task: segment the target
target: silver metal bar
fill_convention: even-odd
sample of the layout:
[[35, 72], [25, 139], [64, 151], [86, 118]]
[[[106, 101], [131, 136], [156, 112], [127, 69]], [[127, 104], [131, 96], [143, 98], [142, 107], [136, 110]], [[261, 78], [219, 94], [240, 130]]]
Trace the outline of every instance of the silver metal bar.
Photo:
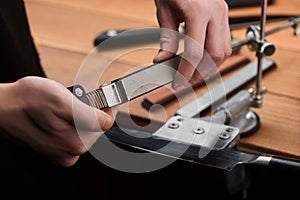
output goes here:
[[120, 104], [125, 103], [142, 95], [160, 87], [167, 84], [172, 82], [181, 58], [181, 54], [177, 55], [164, 61], [148, 66], [115, 80], [110, 84], [104, 86], [98, 89], [85, 93], [84, 88], [78, 85], [70, 88], [75, 96], [92, 106], [97, 108], [102, 109], [115, 106]]
[[265, 35], [266, 14], [267, 2], [267, 0], [261, 0], [261, 11], [260, 36], [260, 41], [259, 48], [257, 52], [258, 62], [257, 68], [256, 87], [256, 99], [260, 101], [262, 97], [261, 96], [261, 85], [262, 69], [263, 59], [262, 59], [264, 55], [263, 54], [261, 51], [261, 48], [264, 41]]
[[[256, 77], [256, 71], [257, 61], [253, 61], [238, 72], [232, 76], [216, 86], [206, 93], [193, 101], [180, 108], [175, 114], [178, 115], [188, 117], [195, 117], [201, 112], [205, 110], [209, 107], [219, 102], [226, 97], [223, 95], [228, 95], [252, 79]], [[264, 62], [262, 68], [263, 72], [276, 64], [271, 60], [264, 58]]]
[[267, 4], [268, 0], [261, 0], [261, 10], [262, 8], [261, 13], [260, 28], [260, 40], [263, 41], [265, 36], [265, 30], [266, 18], [266, 14]]
[[281, 26], [276, 27], [265, 32], [265, 36], [267, 36], [282, 30], [287, 28], [292, 27], [300, 23], [300, 18], [295, 18], [291, 19], [288, 23], [280, 25]]
[[124, 91], [123, 96], [124, 94], [124, 103], [127, 99], [129, 101], [133, 99], [151, 91], [162, 86], [172, 82], [174, 78], [175, 73], [180, 61], [181, 57], [182, 56], [178, 55], [177, 56], [159, 63], [151, 65], [121, 78], [116, 81], [117, 85], [122, 85]]

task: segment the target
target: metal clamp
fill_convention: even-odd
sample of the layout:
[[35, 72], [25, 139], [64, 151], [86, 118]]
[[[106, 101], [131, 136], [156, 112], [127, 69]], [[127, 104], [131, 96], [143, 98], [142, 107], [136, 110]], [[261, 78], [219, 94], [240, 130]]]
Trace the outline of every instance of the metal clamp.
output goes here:
[[186, 144], [191, 145], [198, 146], [209, 149], [218, 150], [230, 147], [230, 148], [236, 145], [239, 139], [239, 129], [235, 127], [230, 126], [217, 123], [210, 122], [199, 119], [179, 116], [176, 116], [171, 118], [159, 129], [153, 134], [153, 136], [165, 139], [172, 141]]

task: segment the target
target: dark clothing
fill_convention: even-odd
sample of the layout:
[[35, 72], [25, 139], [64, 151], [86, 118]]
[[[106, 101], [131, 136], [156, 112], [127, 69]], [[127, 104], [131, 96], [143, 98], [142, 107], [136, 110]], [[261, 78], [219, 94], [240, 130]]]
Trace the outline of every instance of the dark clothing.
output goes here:
[[0, 47], [1, 57], [0, 78], [0, 82], [13, 82], [22, 77], [29, 75], [35, 75], [45, 77], [45, 74], [41, 67], [39, 60], [38, 55], [32, 40], [27, 20], [24, 6], [23, 1], [19, 0], [0, 0], [0, 40], [1, 44]]
[[[42, 157], [31, 150], [7, 139], [2, 137], [3, 134], [0, 133], [0, 157], [1, 161], [0, 168], [0, 199], [4, 199], [5, 196], [11, 198], [15, 197], [32, 198], [36, 197], [40, 199], [47, 199], [61, 197], [76, 198], [88, 195], [84, 189], [84, 185], [81, 179], [77, 166], [66, 168], [52, 165]], [[21, 78], [29, 75], [33, 75], [42, 77], [46, 76], [40, 64], [38, 54], [35, 48], [30, 32], [27, 20], [24, 4], [22, 0], [0, 0], [0, 49], [1, 55], [0, 78], [0, 83], [6, 83], [13, 82]]]

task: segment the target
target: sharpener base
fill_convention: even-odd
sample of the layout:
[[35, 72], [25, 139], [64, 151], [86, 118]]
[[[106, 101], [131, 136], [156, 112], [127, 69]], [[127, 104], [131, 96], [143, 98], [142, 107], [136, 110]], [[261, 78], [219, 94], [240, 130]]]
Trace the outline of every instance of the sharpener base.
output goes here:
[[260, 119], [257, 113], [253, 111], [247, 111], [247, 112], [239, 117], [233, 121], [232, 122], [230, 125], [236, 127], [240, 129], [240, 137], [245, 137], [254, 134], [260, 128], [261, 122], [260, 124]]

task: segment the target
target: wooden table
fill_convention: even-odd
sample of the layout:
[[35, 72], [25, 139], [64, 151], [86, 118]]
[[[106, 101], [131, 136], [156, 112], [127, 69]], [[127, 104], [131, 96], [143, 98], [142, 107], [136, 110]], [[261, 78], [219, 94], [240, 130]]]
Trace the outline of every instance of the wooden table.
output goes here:
[[[158, 27], [156, 19], [154, 1], [116, 0], [112, 1], [106, 0], [74, 0], [70, 1], [52, 0], [25, 0], [32, 34], [38, 50], [42, 64], [48, 77], [68, 86], [72, 85], [78, 77], [78, 72], [88, 55], [94, 49], [93, 42], [95, 37], [100, 33], [109, 29], [124, 30]], [[294, 37], [292, 29], [287, 29], [267, 37], [270, 42], [274, 43], [277, 49], [274, 55], [269, 58], [276, 62], [276, 68], [262, 77], [262, 84], [266, 86], [268, 91], [263, 100], [263, 107], [255, 110], [259, 115], [263, 126], [254, 134], [240, 140], [240, 150], [263, 154], [273, 154], [296, 158], [300, 158], [300, 69], [300, 37]], [[113, 62], [106, 72], [99, 82], [109, 82], [123, 74], [142, 65], [150, 64], [159, 46], [153, 46], [157, 48], [143, 48], [137, 51], [130, 52]], [[120, 113], [126, 113], [143, 120], [151, 118], [160, 122], [164, 122], [172, 116], [180, 106], [177, 102], [170, 102], [162, 109], [147, 111], [141, 105], [142, 97], [120, 107]], [[300, 0], [276, 0], [275, 4], [268, 6], [268, 14], [290, 14], [300, 15]], [[260, 6], [246, 8], [230, 9], [230, 16], [235, 16], [260, 14]], [[240, 40], [244, 39], [246, 29], [233, 30], [233, 37]], [[245, 47], [241, 51], [252, 60], [256, 59], [254, 54]], [[206, 88], [199, 88], [195, 91], [200, 95], [205, 92]], [[254, 87], [254, 83], [250, 83], [245, 88]], [[266, 27], [268, 28], [281, 23], [275, 23]], [[98, 67], [100, 63], [94, 62], [94, 67]], [[186, 103], [190, 99], [188, 98], [182, 101]], [[223, 77], [227, 78], [230, 74]]]

